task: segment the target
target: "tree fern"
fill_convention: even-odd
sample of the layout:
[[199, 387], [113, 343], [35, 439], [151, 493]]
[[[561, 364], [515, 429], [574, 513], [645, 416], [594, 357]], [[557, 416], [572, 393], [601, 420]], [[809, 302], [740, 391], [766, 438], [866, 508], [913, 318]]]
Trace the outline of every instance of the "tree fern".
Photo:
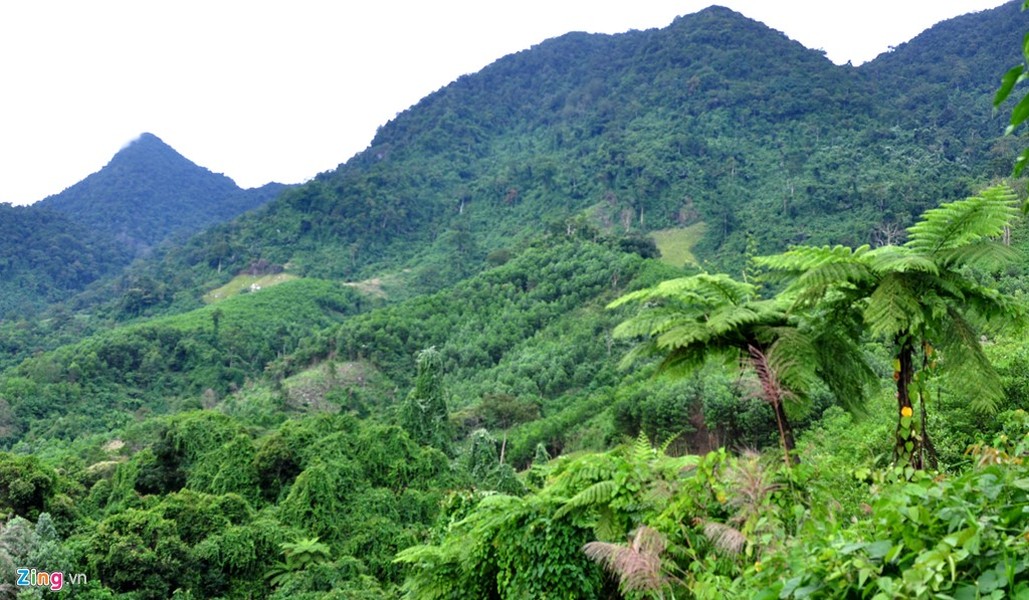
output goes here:
[[881, 279], [868, 298], [868, 302], [864, 310], [865, 319], [874, 335], [879, 335], [888, 338], [918, 326], [923, 322], [922, 314], [923, 306], [917, 290], [911, 288], [907, 279], [890, 274]]
[[[786, 386], [773, 404], [784, 450], [788, 454], [793, 447], [792, 435], [782, 402], [802, 403], [817, 378], [834, 370], [817, 368], [821, 361], [809, 343], [825, 334], [806, 336], [793, 335], [801, 323], [815, 331], [822, 329], [833, 334], [849, 335], [845, 328], [829, 327], [787, 312], [793, 297], [785, 295], [767, 299], [758, 298], [755, 285], [736, 281], [726, 275], [702, 274], [668, 281], [624, 296], [608, 305], [615, 308], [638, 303], [640, 311], [615, 328], [615, 337], [635, 339], [638, 343], [623, 361], [624, 367], [642, 358], [661, 357], [659, 371], [689, 371], [700, 367], [711, 358], [723, 358], [736, 364], [769, 361], [765, 375], [776, 374], [776, 382]], [[835, 265], [844, 276], [848, 271], [840, 261], [856, 261], [855, 256], [865, 256], [867, 249], [854, 251], [837, 247], [810, 252], [800, 251], [796, 257], [783, 259], [783, 264]], [[830, 385], [833, 390], [854, 393], [863, 388], [853, 384], [869, 371], [855, 344], [838, 344], [836, 348], [850, 353], [831, 357], [842, 365], [851, 365], [859, 374], [852, 377], [847, 385]], [[871, 270], [860, 263], [855, 271], [862, 277], [871, 277]], [[776, 346], [778, 340], [792, 335], [791, 341]]]
[[[975, 196], [926, 211], [919, 222], [908, 230], [908, 240], [902, 247], [889, 246], [869, 251], [866, 245], [852, 251], [843, 247], [795, 248], [776, 256], [759, 258], [755, 261], [785, 278], [796, 309], [819, 309], [850, 320], [858, 313], [868, 331], [893, 345], [897, 359], [896, 379], [898, 404], [895, 454], [898, 460], [921, 466], [921, 441], [927, 440], [927, 432], [910, 436], [912, 389], [916, 367], [914, 357], [919, 348], [931, 343], [940, 349], [942, 370], [950, 372], [948, 388], [965, 397], [974, 409], [991, 410], [1002, 395], [1000, 380], [980, 349], [979, 331], [1022, 326], [1026, 313], [1014, 299], [977, 283], [970, 270], [995, 270], [1017, 258], [1017, 253], [1000, 240], [1017, 216], [1014, 192], [1005, 186], [995, 186]], [[831, 385], [838, 396], [857, 382], [836, 379], [841, 385]], [[840, 376], [829, 362], [823, 368], [829, 382]]]

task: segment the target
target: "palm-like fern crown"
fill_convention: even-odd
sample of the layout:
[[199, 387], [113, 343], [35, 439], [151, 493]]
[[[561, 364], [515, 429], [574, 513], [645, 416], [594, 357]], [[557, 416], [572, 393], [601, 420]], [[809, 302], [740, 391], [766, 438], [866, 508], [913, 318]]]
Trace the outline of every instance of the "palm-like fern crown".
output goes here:
[[908, 229], [908, 241], [902, 246], [886, 246], [872, 250], [865, 246], [853, 250], [843, 247], [797, 247], [779, 255], [755, 259], [790, 282], [785, 292], [795, 298], [795, 307], [807, 308], [828, 302], [858, 312], [872, 334], [891, 340], [909, 336], [932, 343], [941, 350], [955, 376], [952, 381], [980, 407], [989, 408], [1000, 398], [1000, 383], [979, 346], [979, 331], [1023, 324], [1026, 313], [1013, 298], [978, 283], [968, 270], [993, 271], [1017, 258], [1017, 253], [1000, 239], [1016, 218], [1015, 194], [1006, 186], [995, 186], [972, 197], [928, 210], [917, 224]]
[[853, 320], [837, 319], [829, 323], [821, 313], [789, 315], [790, 297], [781, 295], [771, 299], [760, 299], [754, 285], [737, 281], [724, 274], [702, 274], [668, 281], [626, 295], [609, 304], [609, 309], [630, 304], [641, 304], [639, 312], [618, 326], [614, 332], [616, 337], [642, 340], [623, 360], [623, 367], [642, 357], [662, 356], [661, 369], [692, 369], [713, 356], [752, 363], [753, 349], [759, 349], [766, 366], [789, 392], [787, 399], [792, 402], [803, 401], [817, 379], [825, 381], [845, 406], [856, 408], [866, 396], [865, 392], [874, 380], [874, 374], [865, 362], [858, 346]]
[[931, 258], [939, 264], [952, 268], [964, 266], [991, 269], [1008, 262], [1015, 257], [1010, 248], [998, 241], [1017, 216], [1016, 196], [1008, 186], [995, 186], [985, 190], [978, 195], [960, 201], [948, 203], [925, 212], [921, 220], [908, 230], [908, 241], [904, 246], [916, 253]]
[[642, 338], [643, 342], [627, 356], [623, 364], [630, 363], [640, 356], [660, 355], [665, 357], [661, 368], [698, 366], [710, 354], [720, 353], [735, 356], [746, 351], [748, 343], [756, 343], [767, 335], [769, 328], [786, 324], [786, 304], [779, 300], [764, 300], [757, 297], [755, 286], [735, 280], [724, 274], [701, 274], [662, 282], [655, 286], [627, 294], [611, 303], [609, 309], [632, 303], [642, 304], [641, 312], [617, 326], [613, 334], [618, 338]]

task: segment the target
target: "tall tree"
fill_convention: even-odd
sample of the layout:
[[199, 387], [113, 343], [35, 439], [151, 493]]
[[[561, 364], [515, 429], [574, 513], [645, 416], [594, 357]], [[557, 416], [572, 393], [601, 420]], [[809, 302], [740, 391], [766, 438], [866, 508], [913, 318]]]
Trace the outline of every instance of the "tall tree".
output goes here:
[[[872, 250], [868, 247], [797, 247], [781, 254], [757, 259], [758, 263], [783, 274], [790, 283], [785, 293], [795, 295], [797, 308], [820, 306], [837, 314], [852, 312], [860, 316], [869, 332], [893, 346], [897, 402], [895, 460], [921, 469], [932, 449], [925, 430], [924, 393], [927, 367], [938, 362], [953, 392], [966, 398], [974, 410], [993, 411], [1003, 392], [1000, 379], [982, 351], [980, 335], [1023, 322], [1025, 313], [1014, 298], [978, 281], [975, 273], [995, 270], [1012, 261], [1018, 255], [1005, 241], [1005, 235], [1016, 217], [1015, 196], [1010, 188], [996, 185], [977, 195], [927, 211], [919, 222], [908, 229], [908, 240], [903, 246], [885, 246]], [[921, 424], [914, 420], [913, 393], [923, 398]]]
[[415, 385], [401, 406], [400, 423], [417, 443], [432, 446], [449, 453], [451, 448], [452, 439], [445, 391], [442, 380], [443, 373], [442, 358], [438, 350], [433, 346], [418, 353]]
[[781, 297], [760, 299], [755, 285], [737, 281], [724, 274], [700, 274], [668, 281], [623, 296], [610, 304], [609, 309], [635, 302], [642, 305], [640, 311], [614, 329], [617, 337], [643, 339], [624, 360], [626, 364], [642, 356], [661, 356], [660, 370], [696, 369], [710, 358], [719, 357], [737, 365], [745, 365], [754, 370], [760, 384], [759, 396], [772, 406], [787, 462], [795, 445], [785, 405], [803, 400], [817, 379], [825, 381], [838, 399], [851, 408], [867, 395], [863, 392], [873, 376], [851, 334], [842, 322], [832, 322], [817, 314], [800, 316], [788, 314], [789, 301]]

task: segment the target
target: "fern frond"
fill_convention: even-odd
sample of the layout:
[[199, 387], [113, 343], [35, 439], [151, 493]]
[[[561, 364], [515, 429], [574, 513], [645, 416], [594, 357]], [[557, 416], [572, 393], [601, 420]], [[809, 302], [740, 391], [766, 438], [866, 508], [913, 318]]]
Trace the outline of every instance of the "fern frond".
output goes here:
[[873, 275], [868, 265], [863, 261], [830, 262], [813, 268], [800, 274], [786, 290], [790, 293], [797, 293], [802, 301], [809, 301], [814, 297], [821, 298], [831, 287], [847, 285], [860, 285], [873, 280]]
[[943, 251], [951, 250], [986, 239], [997, 238], [1013, 223], [1017, 215], [1016, 196], [1009, 187], [1002, 185], [989, 188], [972, 197], [944, 204], [925, 212], [917, 223], [908, 229], [909, 237], [904, 246], [927, 255], [936, 255]]
[[813, 340], [816, 372], [819, 378], [826, 383], [837, 402], [847, 411], [858, 414], [864, 410], [866, 401], [880, 385], [879, 379], [865, 357], [861, 349], [851, 336], [827, 334], [819, 335]]
[[973, 410], [984, 413], [993, 413], [1004, 396], [1003, 383], [990, 361], [983, 351], [978, 333], [972, 325], [952, 308], [941, 324], [941, 335], [936, 345], [946, 363], [947, 383], [952, 392], [965, 399]]
[[594, 526], [594, 532], [599, 540], [614, 539], [623, 534], [625, 530], [625, 526], [618, 514], [608, 506], [601, 506], [597, 511], [597, 520]]
[[766, 353], [767, 360], [785, 386], [798, 395], [802, 395], [815, 384], [815, 372], [814, 367], [817, 363], [818, 358], [815, 352], [814, 339], [811, 335], [794, 327], [780, 327], [775, 328], [771, 338], [773, 342]]
[[619, 577], [619, 585], [623, 593], [636, 592], [659, 592], [668, 582], [668, 577], [663, 574], [661, 556], [668, 544], [661, 532], [642, 525], [634, 534], [628, 546], [597, 541], [588, 543], [582, 548], [589, 558], [602, 564], [605, 568]]
[[785, 387], [776, 366], [769, 361], [767, 355], [759, 349], [751, 345], [748, 349], [751, 358], [750, 362], [757, 376], [757, 386], [749, 392], [751, 396], [764, 401], [773, 406], [779, 405], [796, 399], [797, 395], [791, 390]]
[[652, 343], [640, 343], [629, 350], [618, 363], [618, 369], [625, 370], [631, 368], [634, 364], [647, 358], [652, 358], [658, 354], [657, 347]]
[[667, 353], [664, 359], [659, 365], [659, 371], [684, 375], [703, 366], [709, 360], [720, 360], [726, 361], [735, 360], [741, 352], [735, 346], [729, 347], [710, 345], [706, 346], [695, 345], [679, 348]]
[[940, 250], [937, 254], [939, 262], [951, 268], [961, 268], [967, 266], [973, 266], [978, 269], [988, 272], [994, 272], [1019, 260], [1021, 253], [1016, 249], [999, 241], [986, 239], [952, 248]]
[[905, 331], [909, 331], [923, 322], [922, 307], [918, 294], [907, 286], [908, 279], [891, 274], [884, 277], [871, 295], [864, 311], [865, 319], [874, 335], [880, 335], [889, 337]]
[[973, 284], [965, 286], [963, 290], [964, 302], [964, 316], [979, 329], [985, 333], [1006, 333], [1010, 335], [1014, 335], [1024, 330], [1029, 323], [1029, 307], [1019, 298], [1004, 294], [993, 288]]
[[614, 497], [618, 490], [618, 484], [612, 480], [606, 480], [597, 482], [582, 490], [563, 504], [554, 514], [554, 518], [561, 518], [574, 509], [608, 503]]
[[[402, 550], [398, 552], [393, 560], [394, 563], [399, 563], [417, 565], [432, 565], [437, 564], [444, 559], [443, 552], [439, 546], [431, 545], [415, 545]], [[274, 567], [285, 567], [284, 563], [278, 563]]]
[[753, 258], [756, 264], [770, 270], [791, 273], [801, 273], [828, 264], [846, 262], [852, 262], [866, 253], [870, 249], [867, 245], [854, 249], [842, 245], [817, 247], [809, 246], [798, 246], [776, 255], [763, 256]]
[[656, 450], [658, 455], [663, 456], [667, 456], [667, 452], [672, 443], [684, 434], [683, 430], [675, 433], [668, 435], [664, 441], [660, 445]]
[[656, 336], [653, 340], [656, 346], [663, 350], [675, 350], [697, 344], [704, 344], [715, 338], [720, 332], [711, 330], [708, 324], [690, 321], [674, 323]]
[[472, 532], [477, 537], [484, 537], [490, 535], [499, 528], [512, 519], [517, 518], [525, 502], [520, 498], [503, 494], [490, 494], [481, 499], [476, 508], [464, 519], [455, 524], [455, 528], [466, 529]]
[[614, 328], [612, 335], [618, 339], [642, 338], [654, 335], [668, 329], [671, 325], [692, 318], [692, 315], [686, 315], [680, 310], [668, 307], [648, 307], [636, 315], [624, 321]]
[[884, 246], [868, 253], [868, 261], [872, 270], [878, 273], [901, 272], [899, 273], [915, 271], [929, 273], [935, 275], [939, 273], [939, 264], [927, 256], [917, 253], [906, 247], [890, 246]]
[[655, 450], [652, 446], [645, 432], [641, 430], [636, 437], [631, 448], [631, 459], [635, 464], [646, 463], [655, 457]]
[[748, 306], [730, 306], [711, 314], [703, 325], [709, 333], [707, 337], [714, 338], [722, 335], [730, 331], [740, 330], [743, 326], [760, 322], [763, 316]]
[[760, 514], [771, 494], [780, 489], [781, 485], [775, 482], [770, 471], [762, 461], [762, 456], [753, 450], [743, 452], [728, 474], [732, 482], [729, 504], [738, 510], [733, 519], [738, 522], [742, 522]]
[[738, 530], [726, 524], [712, 521], [707, 521], [703, 523], [703, 533], [718, 551], [733, 556], [740, 554], [746, 545], [747, 540], [743, 533]]
[[629, 303], [659, 299], [674, 299], [685, 304], [697, 304], [705, 306], [718, 306], [726, 303], [738, 304], [755, 295], [757, 289], [754, 285], [737, 281], [724, 274], [700, 274], [692, 276], [663, 281], [655, 286], [632, 292], [621, 297], [608, 304], [607, 308], [612, 309]]

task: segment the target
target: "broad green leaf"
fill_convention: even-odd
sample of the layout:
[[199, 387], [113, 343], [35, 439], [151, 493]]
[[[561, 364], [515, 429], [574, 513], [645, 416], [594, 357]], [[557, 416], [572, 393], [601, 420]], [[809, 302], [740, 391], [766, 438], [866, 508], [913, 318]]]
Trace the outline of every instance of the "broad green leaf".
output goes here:
[[[1016, 159], [1013, 174], [1016, 177], [1020, 176], [1027, 164], [1029, 164], [1029, 148], [1027, 148], [1020, 153], [1020, 154]], [[1029, 205], [1029, 201], [1027, 201], [1027, 205]], [[1011, 125], [1009, 128], [1013, 128]]]
[[982, 573], [978, 579], [977, 583], [980, 593], [989, 593], [999, 588], [1004, 583], [1001, 577], [993, 570], [989, 570]]
[[869, 557], [875, 559], [882, 559], [888, 554], [893, 545], [892, 540], [880, 540], [867, 544], [865, 547]]
[[993, 103], [996, 108], [1009, 96], [1017, 81], [1024, 69], [1023, 65], [1018, 65], [1007, 72], [1002, 78], [1001, 86], [996, 92]]
[[1013, 109], [1012, 111], [1010, 123], [1012, 127], [1016, 127], [1024, 122], [1029, 116], [1029, 95], [1023, 97]]

